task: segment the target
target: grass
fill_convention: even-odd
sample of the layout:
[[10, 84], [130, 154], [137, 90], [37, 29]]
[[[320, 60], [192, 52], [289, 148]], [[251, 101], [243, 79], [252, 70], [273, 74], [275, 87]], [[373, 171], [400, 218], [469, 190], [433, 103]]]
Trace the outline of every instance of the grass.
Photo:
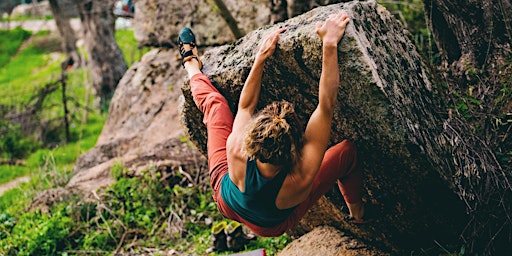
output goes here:
[[23, 42], [29, 37], [30, 37], [31, 33], [20, 28], [18, 28], [8, 31], [4, 30], [0, 30], [0, 49], [3, 49], [0, 52], [0, 68], [6, 65], [10, 60], [12, 56], [16, 53]]
[[[61, 54], [51, 53], [37, 45], [30, 45], [11, 60], [9, 59], [17, 52], [12, 50], [5, 59], [10, 60], [2, 67], [0, 58], [0, 82], [2, 89], [0, 92], [0, 104], [14, 106], [27, 102], [37, 89], [41, 88], [44, 84], [52, 82], [60, 78], [60, 63], [65, 57]], [[116, 38], [126, 60], [129, 66], [139, 59], [149, 50], [147, 48], [139, 49], [132, 30], [118, 30], [116, 33]], [[85, 88], [83, 85], [83, 70], [75, 70], [70, 73], [70, 80], [69, 91], [81, 90], [75, 94], [82, 96], [85, 95]], [[34, 41], [44, 45], [46, 40], [52, 40], [56, 36], [48, 34], [48, 31], [44, 31], [35, 35]], [[18, 34], [23, 34], [20, 29], [15, 29], [15, 35], [10, 37], [19, 37]], [[0, 39], [0, 45], [6, 44], [1, 42], [9, 41], [8, 37], [6, 40]], [[60, 93], [55, 95], [60, 98]], [[58, 42], [53, 42], [53, 44], [58, 44]], [[15, 48], [17, 50], [20, 44]]]
[[[2, 90], [0, 93], [0, 104], [14, 106], [27, 102], [34, 93], [36, 89], [41, 88], [44, 84], [57, 79], [60, 73], [60, 62], [64, 57], [59, 55], [55, 58], [43, 49], [35, 45], [30, 45], [22, 51], [6, 65], [0, 69], [0, 83], [2, 86]], [[48, 35], [41, 34], [34, 36], [37, 38], [44, 37]]]
[[138, 43], [135, 39], [133, 32], [133, 30], [123, 29], [121, 30], [116, 30], [115, 36], [117, 40], [119, 46], [122, 50], [125, 60], [130, 67], [136, 60], [140, 60], [143, 55], [149, 51], [148, 47], [140, 48], [138, 47]]
[[30, 170], [24, 166], [12, 165], [4, 165], [0, 170], [0, 184], [7, 182], [19, 177], [29, 174]]
[[6, 18], [0, 16], [0, 20], [1, 22], [18, 21], [38, 20], [51, 20], [54, 18], [50, 15], [20, 15], [18, 16], [13, 16]]
[[[55, 41], [55, 36], [46, 30], [34, 36], [30, 45], [18, 52], [19, 47], [24, 40], [13, 40], [20, 38], [26, 39], [30, 33], [21, 29], [16, 29], [8, 31], [0, 31], [0, 45], [14, 50], [2, 51], [3, 58], [9, 60], [0, 69], [0, 84], [2, 88], [0, 92], [0, 104], [12, 109], [20, 109], [23, 105], [28, 103], [37, 90], [41, 88], [47, 83], [57, 80], [60, 76], [60, 63], [65, 57], [61, 54], [53, 52], [43, 46], [59, 44]], [[41, 149], [28, 156], [23, 166], [0, 165], [0, 184], [7, 182], [18, 177], [28, 175], [45, 163], [46, 155], [52, 155], [58, 168], [71, 169], [78, 156], [94, 146], [103, 126], [106, 117], [96, 111], [89, 112], [89, 117], [86, 123], [82, 124], [83, 106], [93, 106], [93, 96], [89, 102], [85, 103], [86, 93], [93, 93], [84, 86], [84, 68], [70, 71], [68, 78], [67, 91], [68, 96], [73, 102], [78, 103], [78, 107], [74, 104], [69, 104], [74, 117], [71, 121], [71, 132], [73, 143], [67, 144], [62, 144], [50, 149]], [[63, 115], [62, 108], [59, 104], [61, 100], [61, 93], [60, 88], [46, 99], [43, 106], [45, 110], [43, 116], [48, 119], [55, 118]], [[133, 55], [137, 48], [132, 30], [121, 30], [116, 32], [116, 37], [125, 56]]]

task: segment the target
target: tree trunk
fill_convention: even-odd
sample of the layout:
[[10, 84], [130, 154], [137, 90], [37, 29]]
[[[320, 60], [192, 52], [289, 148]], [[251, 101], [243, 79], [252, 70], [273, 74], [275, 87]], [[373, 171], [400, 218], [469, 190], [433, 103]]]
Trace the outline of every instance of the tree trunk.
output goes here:
[[512, 8], [511, 0], [499, 0], [495, 1], [487, 0], [482, 1], [448, 0], [424, 0], [426, 17], [437, 43], [443, 61], [448, 65], [461, 60], [468, 62], [478, 68], [483, 67], [493, 54], [503, 46], [512, 43], [512, 26], [510, 12]]
[[286, 2], [287, 14], [287, 18], [291, 18], [304, 13], [311, 10], [312, 9], [319, 6], [323, 6], [337, 3], [348, 2], [353, 1], [351, 0], [282, 0]]
[[39, 7], [38, 2], [37, 0], [32, 0], [32, 4], [33, 14], [34, 16], [39, 17], [40, 15]]
[[245, 32], [240, 29], [237, 23], [237, 22], [227, 7], [223, 0], [210, 0], [216, 5], [219, 10], [221, 15], [226, 22], [236, 39], [238, 39], [245, 35]]
[[287, 1], [285, 0], [270, 0], [270, 13], [271, 11], [270, 18], [270, 24], [275, 24], [279, 22], [285, 21], [288, 17], [287, 10]]
[[[466, 203], [472, 219], [462, 234], [463, 239], [468, 243], [467, 249], [471, 252], [483, 250], [483, 254], [492, 254], [494, 250], [502, 250], [510, 247], [512, 231], [511, 218], [512, 212], [510, 200], [512, 199], [511, 173], [512, 165], [512, 140], [509, 135], [512, 125], [508, 116], [512, 108], [512, 94], [510, 88], [512, 73], [511, 45], [512, 41], [512, 20], [511, 16], [512, 4], [511, 0], [481, 1], [447, 0], [424, 0], [426, 19], [435, 39], [442, 63], [439, 73], [447, 83], [448, 89], [452, 94], [451, 103], [454, 107], [452, 118], [445, 124], [452, 130], [452, 134], [467, 134], [458, 142], [453, 141], [457, 146], [455, 151], [460, 165], [452, 172], [445, 173], [445, 177], [453, 182], [459, 195]], [[476, 155], [470, 151], [484, 148], [486, 153]], [[481, 161], [486, 158], [494, 161]]]
[[92, 84], [100, 101], [102, 111], [107, 111], [109, 102], [119, 81], [127, 69], [127, 65], [121, 51], [116, 43], [115, 32], [115, 19], [113, 12], [114, 1], [110, 0], [106, 1], [92, 0], [76, 0], [78, 10], [84, 31], [84, 38], [86, 49], [88, 53], [88, 64], [90, 69]]
[[57, 27], [62, 40], [61, 43], [62, 50], [66, 53], [68, 57], [63, 66], [63, 67], [67, 68], [71, 65], [72, 67], [76, 67], [80, 66], [81, 60], [80, 55], [77, 50], [76, 45], [76, 39], [74, 31], [70, 24], [70, 18], [63, 12], [62, 12], [57, 0], [49, 0], [49, 2], [53, 15]]
[[311, 8], [311, 0], [287, 0], [287, 9], [288, 17], [291, 18], [306, 12], [310, 10]]

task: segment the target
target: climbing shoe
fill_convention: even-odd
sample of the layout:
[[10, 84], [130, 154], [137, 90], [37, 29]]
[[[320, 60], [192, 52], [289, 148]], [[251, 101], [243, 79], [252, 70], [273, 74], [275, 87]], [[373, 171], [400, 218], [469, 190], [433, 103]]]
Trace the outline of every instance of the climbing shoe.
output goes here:
[[178, 38], [178, 44], [182, 62], [183, 67], [184, 67], [184, 63], [194, 58], [198, 61], [199, 65], [199, 69], [202, 69], [202, 63], [199, 58], [197, 50], [196, 45], [195, 35], [194, 34], [190, 28], [184, 27], [180, 32]]
[[251, 240], [253, 240], [257, 238], [253, 235], [248, 235], [244, 233], [242, 225], [239, 222], [233, 221], [226, 226], [225, 231], [225, 232], [227, 236], [227, 245], [228, 249], [236, 252], [240, 251], [244, 249], [246, 244]]
[[216, 251], [217, 252], [225, 251], [228, 249], [227, 244], [227, 236], [225, 232], [225, 229], [227, 225], [227, 221], [222, 221], [222, 222], [215, 224], [212, 228], [212, 232], [213, 246], [207, 250], [210, 252]]

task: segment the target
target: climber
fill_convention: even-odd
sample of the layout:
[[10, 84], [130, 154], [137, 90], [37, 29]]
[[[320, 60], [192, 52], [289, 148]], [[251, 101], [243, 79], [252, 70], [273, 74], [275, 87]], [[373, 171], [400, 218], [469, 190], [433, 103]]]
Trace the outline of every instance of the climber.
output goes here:
[[349, 209], [349, 221], [355, 223], [364, 223], [364, 207], [361, 194], [363, 184], [354, 143], [345, 140], [327, 149], [333, 116], [335, 108], [340, 75], [338, 67], [338, 45], [350, 20], [345, 12], [329, 16], [323, 23], [316, 24], [316, 32], [322, 42], [322, 69], [319, 85], [319, 103], [309, 119], [304, 130], [292, 104], [285, 101], [273, 102], [255, 114], [261, 88], [262, 75], [265, 61], [273, 55], [281, 33], [285, 32], [287, 28], [282, 28], [270, 34], [262, 43], [257, 53], [251, 70], [241, 92], [236, 117], [233, 117], [226, 100], [202, 72], [202, 63], [199, 58], [194, 34], [189, 28], [185, 28], [180, 32], [178, 41], [183, 64], [188, 74], [193, 98], [197, 106], [203, 113], [208, 135], [207, 150], [211, 183], [214, 193], [214, 199], [220, 212], [227, 218], [243, 223], [254, 233], [261, 236], [279, 236], [297, 224], [318, 199], [328, 191], [336, 181]]

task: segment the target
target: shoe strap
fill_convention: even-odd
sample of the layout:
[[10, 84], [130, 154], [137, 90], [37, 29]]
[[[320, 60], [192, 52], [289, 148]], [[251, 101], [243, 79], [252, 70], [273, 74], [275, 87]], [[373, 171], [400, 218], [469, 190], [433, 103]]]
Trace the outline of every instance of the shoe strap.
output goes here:
[[[184, 44], [181, 40], [179, 43], [179, 49], [181, 54], [183, 54], [184, 51], [186, 53], [184, 48], [185, 42]], [[190, 45], [190, 47], [189, 51], [192, 51], [196, 46], [196, 45], [194, 41], [193, 41], [189, 43], [185, 43]]]
[[187, 59], [189, 58], [187, 57], [194, 56], [192, 49], [189, 49], [191, 50], [185, 52], [181, 54], [182, 60], [183, 61], [185, 61]]

